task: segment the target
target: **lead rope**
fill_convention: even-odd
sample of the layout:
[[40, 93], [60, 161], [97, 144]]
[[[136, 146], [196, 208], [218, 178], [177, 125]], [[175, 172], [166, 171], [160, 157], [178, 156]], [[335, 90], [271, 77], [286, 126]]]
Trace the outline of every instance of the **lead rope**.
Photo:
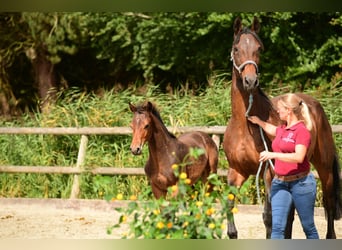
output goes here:
[[[262, 204], [260, 195], [259, 178], [263, 163], [264, 162], [260, 162], [256, 176], [256, 185], [258, 201], [260, 205]], [[253, 96], [251, 93], [249, 96], [249, 105], [245, 114], [245, 118], [249, 116], [249, 113], [253, 103]], [[262, 128], [259, 126], [260, 133], [265, 149], [265, 151], [269, 151], [264, 135]], [[264, 174], [264, 180], [266, 176], [266, 171], [269, 165], [270, 164], [274, 170], [274, 166], [273, 163], [270, 159], [266, 162]], [[266, 188], [268, 187], [265, 184]]]

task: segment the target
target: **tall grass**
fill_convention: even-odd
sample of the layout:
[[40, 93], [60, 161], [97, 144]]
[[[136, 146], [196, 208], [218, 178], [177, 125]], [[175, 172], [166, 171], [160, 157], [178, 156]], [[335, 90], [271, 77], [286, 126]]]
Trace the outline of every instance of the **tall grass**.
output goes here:
[[[230, 104], [230, 83], [222, 75], [209, 79], [210, 87], [204, 90], [196, 90], [197, 96], [183, 89], [176, 90], [168, 94], [162, 93], [157, 86], [147, 86], [144, 90], [133, 87], [122, 91], [104, 90], [99, 94], [87, 93], [80, 89], [74, 88], [65, 91], [60, 94], [57, 104], [51, 108], [50, 113], [44, 115], [40, 113], [28, 114], [14, 121], [0, 121], [0, 126], [12, 127], [82, 127], [86, 126], [95, 127], [129, 126], [132, 116], [128, 106], [129, 102], [138, 103], [148, 100], [154, 102], [159, 109], [164, 123], [168, 126], [226, 125], [231, 113]], [[24, 135], [0, 135], [0, 165], [13, 165], [72, 166], [76, 165], [80, 136]], [[0, 197], [38, 197], [69, 198], [72, 183], [72, 177], [68, 175], [30, 174], [9, 174], [1, 173], [0, 178]], [[134, 156], [130, 153], [129, 148], [131, 137], [122, 135], [91, 135], [89, 139], [85, 163], [85, 167], [94, 168], [101, 166], [108, 167], [143, 167], [148, 157], [146, 146], [141, 156]], [[106, 176], [83, 174], [81, 178], [81, 198], [107, 198], [120, 193], [127, 195], [144, 193], [146, 198], [152, 197], [148, 183], [144, 176]], [[322, 103], [329, 118], [330, 124], [342, 124], [342, 109], [339, 103], [342, 95], [342, 84], [334, 84], [329, 90], [309, 92]], [[251, 197], [244, 202], [254, 202], [255, 190], [252, 189], [254, 180], [252, 177], [243, 189]], [[221, 147], [220, 151], [219, 168], [227, 168], [228, 164]], [[341, 134], [335, 134], [336, 144], [341, 156], [342, 139]], [[276, 90], [264, 90], [271, 96], [281, 93], [281, 89]]]

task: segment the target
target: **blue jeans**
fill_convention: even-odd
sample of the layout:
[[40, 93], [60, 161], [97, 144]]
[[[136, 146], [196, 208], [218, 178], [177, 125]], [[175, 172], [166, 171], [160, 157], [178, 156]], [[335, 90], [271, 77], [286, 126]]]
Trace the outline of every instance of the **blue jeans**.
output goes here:
[[289, 182], [282, 181], [275, 178], [272, 180], [271, 193], [272, 219], [272, 228], [271, 239], [283, 239], [287, 221], [287, 219], [292, 203], [295, 206], [307, 239], [318, 239], [319, 237], [314, 221], [314, 208], [316, 196], [316, 186], [317, 186], [315, 178], [311, 172], [306, 176], [297, 180]]

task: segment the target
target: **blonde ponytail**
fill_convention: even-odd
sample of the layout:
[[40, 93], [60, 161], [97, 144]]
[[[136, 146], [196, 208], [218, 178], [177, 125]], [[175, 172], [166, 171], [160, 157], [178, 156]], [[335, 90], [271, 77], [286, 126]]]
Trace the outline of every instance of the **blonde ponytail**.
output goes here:
[[312, 121], [310, 117], [310, 113], [309, 109], [307, 105], [300, 97], [295, 94], [291, 93], [287, 94], [285, 94], [281, 96], [279, 100], [280, 100], [285, 107], [292, 109], [293, 113], [297, 116], [298, 119], [303, 119], [306, 126], [308, 130], [312, 130], [313, 125]]
[[311, 131], [313, 126], [312, 123], [312, 121], [310, 117], [309, 109], [306, 103], [302, 101], [300, 101], [301, 110], [301, 114], [304, 119], [305, 124], [308, 130]]

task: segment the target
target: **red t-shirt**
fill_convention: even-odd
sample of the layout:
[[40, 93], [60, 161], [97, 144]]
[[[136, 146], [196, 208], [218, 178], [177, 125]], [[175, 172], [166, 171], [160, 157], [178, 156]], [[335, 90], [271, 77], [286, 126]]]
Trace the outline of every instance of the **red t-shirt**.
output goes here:
[[[295, 152], [295, 146], [299, 144], [303, 145], [309, 148], [311, 141], [311, 135], [309, 131], [303, 122], [300, 122], [287, 129], [284, 124], [280, 127], [277, 127], [276, 132], [276, 136], [272, 143], [272, 148], [274, 152], [291, 153]], [[286, 162], [276, 159], [275, 160], [275, 173], [279, 175], [292, 175], [307, 171], [310, 169], [310, 164], [306, 155], [304, 161], [301, 163], [294, 163]]]

